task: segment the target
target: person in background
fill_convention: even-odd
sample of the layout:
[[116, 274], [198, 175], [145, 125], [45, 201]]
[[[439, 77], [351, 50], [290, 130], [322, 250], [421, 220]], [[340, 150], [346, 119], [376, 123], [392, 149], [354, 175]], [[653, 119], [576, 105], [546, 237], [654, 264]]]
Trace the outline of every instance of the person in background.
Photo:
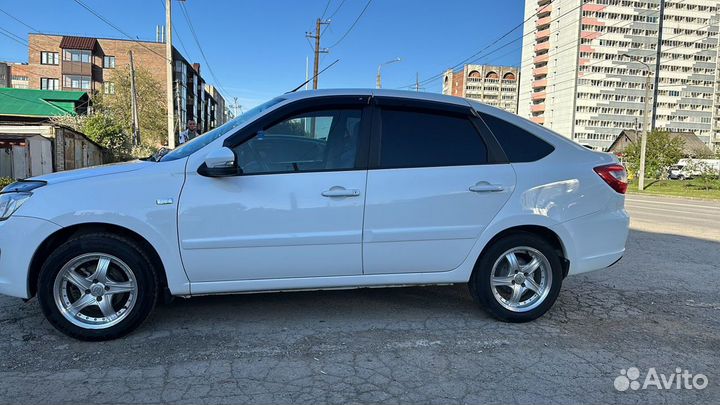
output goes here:
[[197, 130], [196, 122], [193, 120], [188, 120], [186, 130], [181, 132], [179, 135], [179, 144], [183, 144], [198, 136], [199, 134]]

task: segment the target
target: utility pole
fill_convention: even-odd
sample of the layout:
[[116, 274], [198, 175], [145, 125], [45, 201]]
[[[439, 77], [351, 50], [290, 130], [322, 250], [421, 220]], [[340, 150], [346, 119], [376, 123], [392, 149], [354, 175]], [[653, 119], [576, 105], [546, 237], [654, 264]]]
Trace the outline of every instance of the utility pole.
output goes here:
[[419, 72], [416, 72], [416, 87], [415, 85], [416, 92], [419, 92], [420, 88], [419, 83]]
[[172, 25], [171, 21], [172, 17], [171, 8], [171, 4], [172, 0], [165, 0], [166, 6], [165, 8], [166, 12], [166, 35], [165, 39], [166, 61], [166, 88], [167, 121], [168, 149], [175, 149], [174, 107], [173, 92], [173, 71], [172, 38]]
[[237, 117], [238, 117], [238, 107], [239, 109], [238, 99], [237, 97], [233, 97], [234, 102], [233, 103], [233, 110], [234, 118]]
[[650, 101], [651, 79], [651, 74], [649, 66], [645, 65], [647, 69], [646, 74], [646, 81], [644, 115], [644, 131], [641, 138], [641, 151], [639, 172], [638, 187], [640, 191], [644, 190], [644, 182], [646, 158], [647, 140], [650, 133], [649, 114], [650, 116]]
[[135, 76], [135, 72], [133, 55], [133, 51], [131, 49], [129, 53], [131, 80], [130, 84], [131, 88], [131, 107], [132, 123], [132, 127], [133, 145], [140, 145], [140, 130], [138, 110], [137, 101], [137, 92]]
[[320, 53], [327, 53], [329, 50], [320, 48], [321, 38], [321, 29], [322, 25], [326, 25], [330, 23], [330, 21], [324, 21], [319, 18], [316, 21], [316, 28], [315, 35], [313, 35], [309, 32], [306, 33], [306, 38], [315, 38], [314, 57], [314, 70], [313, 85], [313, 89], [317, 89], [318, 87], [319, 56]]
[[641, 139], [640, 162], [638, 174], [638, 187], [639, 191], [644, 190], [644, 182], [646, 158], [647, 139], [651, 130], [649, 120], [650, 111], [651, 85], [651, 71], [650, 66], [646, 63], [626, 53], [620, 55], [643, 65], [645, 67], [646, 77], [645, 90], [644, 109], [643, 118], [644, 124]]

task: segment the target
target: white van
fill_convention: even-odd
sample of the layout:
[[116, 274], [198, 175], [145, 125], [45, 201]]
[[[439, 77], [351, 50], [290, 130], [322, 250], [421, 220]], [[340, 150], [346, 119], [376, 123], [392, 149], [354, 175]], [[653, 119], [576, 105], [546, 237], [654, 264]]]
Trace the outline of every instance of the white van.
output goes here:
[[714, 172], [720, 175], [720, 159], [681, 159], [674, 165], [670, 166], [668, 176], [669, 179], [676, 179], [681, 180], [688, 179], [699, 176], [708, 171]]

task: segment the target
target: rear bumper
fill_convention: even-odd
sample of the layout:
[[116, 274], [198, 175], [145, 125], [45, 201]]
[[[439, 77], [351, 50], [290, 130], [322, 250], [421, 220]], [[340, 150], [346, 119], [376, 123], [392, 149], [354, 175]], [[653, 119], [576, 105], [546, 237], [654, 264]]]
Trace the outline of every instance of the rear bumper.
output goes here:
[[30, 298], [28, 284], [28, 274], [33, 255], [42, 242], [49, 236], [62, 227], [48, 221], [31, 217], [13, 216], [8, 219], [0, 222], [0, 294], [23, 298]]
[[567, 235], [563, 239], [570, 264], [568, 275], [578, 274], [609, 267], [614, 264], [623, 257], [629, 229], [629, 217], [624, 209], [609, 211], [604, 211], [585, 216], [556, 225], [556, 233]]

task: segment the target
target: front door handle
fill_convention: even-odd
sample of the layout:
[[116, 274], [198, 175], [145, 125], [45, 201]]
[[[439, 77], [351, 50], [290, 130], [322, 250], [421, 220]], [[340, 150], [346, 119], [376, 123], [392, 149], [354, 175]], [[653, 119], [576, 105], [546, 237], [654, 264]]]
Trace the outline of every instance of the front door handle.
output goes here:
[[334, 186], [329, 189], [322, 192], [321, 195], [325, 197], [354, 197], [360, 195], [360, 191], [356, 189], [347, 189], [343, 187], [338, 186]]
[[469, 191], [474, 192], [500, 192], [505, 190], [504, 186], [496, 184], [491, 184], [485, 181], [481, 181], [472, 186], [469, 187]]

